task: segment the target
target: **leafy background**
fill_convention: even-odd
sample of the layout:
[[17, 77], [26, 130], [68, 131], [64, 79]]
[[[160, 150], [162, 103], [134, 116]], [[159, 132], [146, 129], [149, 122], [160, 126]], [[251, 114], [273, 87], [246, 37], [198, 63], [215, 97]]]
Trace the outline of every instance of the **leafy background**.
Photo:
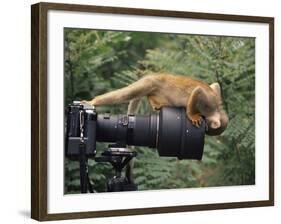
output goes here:
[[[246, 37], [234, 37], [166, 34], [160, 33], [132, 32], [100, 31], [94, 30], [65, 28], [64, 32], [65, 72], [64, 76], [65, 90], [65, 102], [66, 106], [74, 100], [88, 100], [97, 95], [126, 86], [143, 76], [152, 72], [164, 72], [191, 76], [208, 83], [219, 82], [222, 88], [223, 103], [230, 119], [228, 128], [222, 135], [214, 137], [206, 136], [205, 141], [204, 153], [202, 161], [180, 160], [169, 158], [159, 157], [156, 150], [143, 147], [136, 147], [138, 154], [134, 164], [134, 176], [140, 190], [200, 187], [243, 185], [250, 185], [255, 184], [255, 39]], [[106, 191], [106, 180], [114, 175], [111, 166], [107, 164], [98, 164], [90, 159], [89, 164], [89, 175], [95, 189], [99, 192]], [[79, 163], [65, 158], [65, 193], [79, 193]], [[110, 110], [112, 114], [127, 113], [127, 104], [97, 107], [98, 113], [103, 113]], [[152, 111], [146, 101], [142, 100], [139, 113], [147, 114]], [[98, 154], [105, 149], [108, 144], [98, 142], [97, 147]]]

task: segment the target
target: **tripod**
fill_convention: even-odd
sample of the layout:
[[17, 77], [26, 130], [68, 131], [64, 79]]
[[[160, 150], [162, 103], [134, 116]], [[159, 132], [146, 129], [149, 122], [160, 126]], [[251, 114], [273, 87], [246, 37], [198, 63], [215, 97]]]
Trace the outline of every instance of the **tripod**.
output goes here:
[[[137, 185], [133, 183], [127, 175], [122, 176], [122, 171], [128, 164], [137, 154], [135, 151], [132, 151], [127, 148], [121, 147], [115, 144], [109, 145], [107, 149], [101, 153], [101, 155], [94, 158], [97, 163], [102, 162], [109, 162], [113, 167], [115, 171], [114, 177], [108, 180], [107, 185], [107, 191], [110, 192], [129, 191], [133, 191], [137, 190]], [[89, 180], [87, 160], [83, 153], [80, 156], [80, 177], [81, 193], [87, 193], [88, 189], [93, 194], [93, 189], [91, 184]], [[80, 149], [80, 154], [82, 152]]]

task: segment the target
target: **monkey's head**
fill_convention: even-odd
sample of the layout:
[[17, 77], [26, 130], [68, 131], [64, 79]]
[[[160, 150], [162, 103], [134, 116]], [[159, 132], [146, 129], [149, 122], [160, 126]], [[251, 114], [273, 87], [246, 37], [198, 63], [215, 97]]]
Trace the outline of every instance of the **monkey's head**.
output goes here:
[[220, 135], [226, 128], [228, 124], [229, 119], [226, 113], [222, 108], [221, 91], [219, 83], [214, 83], [210, 85], [210, 91], [207, 91], [205, 96], [204, 97], [205, 99], [200, 101], [198, 107], [199, 110], [201, 114], [205, 117], [207, 125], [206, 134], [209, 135]]

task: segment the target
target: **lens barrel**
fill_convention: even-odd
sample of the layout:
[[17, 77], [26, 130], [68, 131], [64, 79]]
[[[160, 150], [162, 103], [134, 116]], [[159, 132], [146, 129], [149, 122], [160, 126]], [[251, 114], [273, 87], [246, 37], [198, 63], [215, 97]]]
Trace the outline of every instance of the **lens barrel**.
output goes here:
[[97, 120], [97, 131], [96, 140], [102, 142], [114, 142], [123, 145], [145, 146], [153, 148], [157, 148], [160, 156], [177, 157], [180, 159], [194, 159], [201, 160], [203, 154], [205, 130], [205, 123], [204, 119], [199, 127], [195, 127], [186, 117], [185, 108], [163, 107], [158, 114], [154, 114], [146, 116], [142, 115], [112, 115], [108, 114], [98, 115]]
[[145, 146], [153, 148], [156, 147], [156, 142], [158, 115], [154, 114], [154, 115], [145, 116], [141, 115], [116, 115], [104, 114], [102, 115], [98, 115], [97, 122], [97, 141], [104, 142], [114, 142], [118, 143], [122, 145], [126, 145]]

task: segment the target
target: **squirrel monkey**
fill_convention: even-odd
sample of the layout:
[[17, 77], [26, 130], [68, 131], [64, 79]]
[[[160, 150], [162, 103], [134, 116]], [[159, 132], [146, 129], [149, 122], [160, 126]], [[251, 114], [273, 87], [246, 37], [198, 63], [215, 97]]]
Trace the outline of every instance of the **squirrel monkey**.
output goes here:
[[128, 114], [136, 113], [139, 103], [141, 98], [146, 96], [151, 106], [154, 110], [158, 110], [165, 106], [186, 107], [186, 115], [193, 125], [198, 126], [202, 123], [202, 116], [206, 119], [207, 127], [206, 134], [211, 135], [219, 135], [224, 131], [228, 123], [228, 117], [222, 107], [221, 92], [219, 83], [214, 83], [210, 85], [192, 78], [184, 76], [167, 74], [151, 74], [144, 77], [128, 86], [96, 97], [90, 101], [85, 101], [94, 106], [110, 104], [117, 104], [131, 101], [130, 102], [128, 108]]

